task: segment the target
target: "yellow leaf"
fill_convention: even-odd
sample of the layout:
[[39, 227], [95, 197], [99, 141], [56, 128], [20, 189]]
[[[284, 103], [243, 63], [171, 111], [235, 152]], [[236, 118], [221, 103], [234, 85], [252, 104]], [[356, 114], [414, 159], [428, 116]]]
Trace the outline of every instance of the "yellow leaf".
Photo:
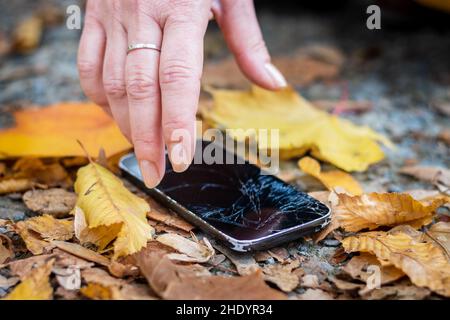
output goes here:
[[130, 144], [120, 132], [114, 121], [97, 106], [91, 103], [61, 103], [44, 108], [31, 108], [14, 113], [16, 126], [0, 130], [0, 158], [23, 157], [27, 156], [46, 157], [85, 156], [85, 152], [78, 146], [77, 140], [81, 141], [89, 154], [97, 154], [99, 149], [103, 148], [108, 156], [131, 148]]
[[433, 214], [437, 208], [446, 201], [443, 199], [437, 199], [430, 204], [426, 205], [416, 200], [410, 194], [392, 193], [371, 193], [358, 196], [351, 196], [343, 193], [337, 195], [339, 199], [339, 203], [334, 208], [334, 214], [339, 224], [344, 230], [354, 232], [367, 228], [371, 230], [383, 226], [393, 226], [403, 224], [408, 224], [416, 228], [418, 228], [431, 222]]
[[42, 216], [34, 217], [23, 221], [19, 221], [15, 226], [18, 233], [24, 241], [28, 249], [35, 255], [42, 254], [44, 250], [53, 246], [48, 242], [55, 240], [68, 240], [72, 238], [74, 233], [73, 230], [73, 222], [68, 220], [56, 219], [50, 215], [44, 215]]
[[51, 259], [45, 264], [32, 270], [27, 276], [25, 276], [21, 283], [14, 288], [12, 292], [7, 295], [4, 299], [7, 300], [48, 300], [52, 299], [53, 291], [49, 281], [49, 277], [51, 272], [54, 261], [54, 259]]
[[446, 254], [448, 259], [450, 259], [450, 223], [448, 222], [439, 222], [435, 224], [426, 232], [427, 236], [445, 251]]
[[298, 161], [298, 165], [302, 171], [314, 177], [323, 183], [325, 187], [330, 190], [334, 190], [337, 186], [343, 188], [348, 192], [354, 195], [361, 195], [363, 191], [360, 185], [352, 176], [345, 172], [338, 170], [333, 170], [325, 172], [322, 172], [319, 162], [312, 158], [308, 157], [304, 157]]
[[90, 299], [99, 300], [111, 300], [112, 298], [112, 294], [111, 289], [107, 287], [97, 283], [87, 283], [89, 284], [85, 287], [81, 287], [80, 291], [84, 296]]
[[426, 287], [444, 296], [450, 297], [450, 265], [443, 251], [431, 243], [418, 241], [406, 233], [400, 232], [389, 233], [378, 231], [359, 234], [343, 239], [342, 243], [344, 248], [348, 252], [356, 252], [354, 251], [368, 252], [376, 255], [381, 262], [387, 262], [402, 270], [411, 280], [416, 285], [422, 287]]
[[382, 142], [391, 147], [389, 140], [366, 127], [357, 126], [348, 121], [328, 114], [315, 108], [307, 101], [290, 88], [274, 92], [265, 90], [254, 86], [251, 91], [217, 90], [211, 90], [214, 100], [214, 105], [209, 108], [205, 105], [201, 105], [201, 111], [204, 118], [210, 125], [223, 129], [231, 129], [229, 133], [237, 140], [241, 140], [247, 137], [243, 131], [238, 131], [233, 129], [254, 130], [263, 129], [279, 129], [280, 140], [278, 145], [271, 145], [272, 141], [258, 141], [260, 150], [272, 147], [280, 149], [280, 155], [283, 159], [299, 156], [310, 150], [314, 157], [327, 161], [346, 171], [361, 171], [366, 170], [368, 166], [383, 159], [384, 154], [377, 142]]
[[114, 243], [114, 258], [135, 253], [146, 246], [147, 241], [151, 239], [154, 230], [148, 223], [146, 219], [146, 214], [151, 210], [147, 202], [127, 190], [120, 179], [103, 167], [95, 163], [91, 163], [86, 166], [80, 168], [77, 174], [77, 179], [75, 183], [75, 191], [78, 195], [77, 205], [83, 212], [90, 232], [99, 227], [110, 227], [110, 231], [114, 233], [117, 229], [117, 223], [121, 226]]

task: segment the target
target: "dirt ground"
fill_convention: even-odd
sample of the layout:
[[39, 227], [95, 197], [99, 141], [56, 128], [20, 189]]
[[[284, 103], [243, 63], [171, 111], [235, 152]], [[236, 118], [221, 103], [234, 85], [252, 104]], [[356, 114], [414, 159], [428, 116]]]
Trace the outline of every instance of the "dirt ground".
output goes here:
[[[339, 114], [359, 124], [364, 124], [389, 137], [396, 145], [396, 150], [386, 150], [386, 159], [365, 172], [353, 174], [367, 191], [401, 191], [415, 189], [431, 189], [432, 185], [398, 174], [398, 169], [406, 164], [417, 164], [450, 167], [450, 151], [448, 138], [450, 97], [450, 24], [444, 22], [446, 16], [416, 10], [409, 15], [394, 11], [382, 12], [382, 30], [368, 30], [365, 26], [367, 1], [347, 1], [341, 6], [326, 9], [305, 5], [292, 5], [293, 1], [281, 1], [275, 4], [265, 1], [258, 3], [258, 13], [267, 44], [274, 57], [294, 52], [299, 48], [319, 44], [333, 47], [342, 51], [345, 58], [342, 71], [336, 79], [329, 81], [319, 81], [296, 87], [301, 94], [311, 100], [338, 100], [347, 94], [350, 101], [369, 101], [373, 108], [362, 113], [346, 112]], [[32, 54], [24, 56], [9, 56], [0, 58], [0, 128], [13, 125], [10, 111], [31, 105], [44, 105], [60, 101], [86, 100], [80, 88], [76, 66], [76, 54], [80, 31], [67, 29], [63, 23], [46, 29], [41, 46]], [[297, 241], [288, 245], [288, 250], [304, 257], [302, 268], [308, 273], [332, 274], [338, 270], [329, 262], [340, 242], [331, 239], [316, 245], [306, 241]], [[0, 33], [9, 34], [19, 20], [27, 16], [46, 1], [4, 1], [0, 2]], [[227, 56], [228, 52], [216, 25], [211, 25], [206, 36], [205, 47], [207, 61], [218, 60]], [[0, 218], [19, 220], [28, 212], [24, 205], [12, 196], [1, 196], [0, 201]], [[296, 183], [307, 191], [314, 191], [317, 187], [306, 180], [301, 180]], [[77, 1], [54, 1], [60, 8]], [[295, 163], [284, 163], [284, 167], [292, 167]]]

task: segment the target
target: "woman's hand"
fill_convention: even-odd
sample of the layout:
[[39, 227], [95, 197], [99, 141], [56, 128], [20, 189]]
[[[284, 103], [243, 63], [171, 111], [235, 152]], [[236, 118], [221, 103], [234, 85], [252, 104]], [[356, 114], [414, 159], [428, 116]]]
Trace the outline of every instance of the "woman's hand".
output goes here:
[[[284, 78], [270, 62], [270, 58], [262, 37], [251, 0], [223, 0], [219, 1], [203, 0], [89, 0], [78, 55], [78, 66], [82, 87], [87, 96], [113, 116], [122, 132], [133, 144], [145, 183], [149, 187], [157, 186], [165, 171], [164, 144], [167, 146], [170, 160], [175, 171], [184, 171], [192, 161], [195, 144], [195, 116], [198, 103], [203, 60], [203, 39], [209, 19], [214, 15], [224, 34], [225, 38], [239, 65], [248, 78], [260, 86], [270, 89], [277, 89], [286, 85]], [[141, 43], [157, 45], [162, 50], [140, 49], [127, 52], [128, 45]]]

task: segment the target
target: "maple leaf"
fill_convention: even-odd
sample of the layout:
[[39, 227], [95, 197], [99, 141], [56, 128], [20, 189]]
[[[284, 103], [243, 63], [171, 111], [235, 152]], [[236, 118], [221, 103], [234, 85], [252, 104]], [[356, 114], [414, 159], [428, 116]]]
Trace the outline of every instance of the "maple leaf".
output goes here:
[[364, 171], [370, 165], [384, 159], [384, 154], [377, 142], [381, 142], [388, 146], [392, 146], [389, 140], [366, 127], [357, 126], [348, 121], [319, 110], [309, 103], [290, 88], [274, 92], [265, 90], [255, 86], [249, 91], [219, 90], [209, 90], [213, 96], [214, 102], [212, 108], [201, 104], [201, 112], [204, 119], [212, 126], [225, 129], [237, 140], [248, 138], [245, 130], [272, 129], [279, 129], [280, 138], [278, 145], [271, 145], [272, 141], [258, 141], [259, 149], [279, 148], [281, 157], [286, 159], [302, 155], [309, 150], [314, 157], [331, 163], [338, 167], [347, 171]]
[[446, 200], [441, 198], [434, 200], [431, 204], [427, 205], [415, 200], [410, 194], [394, 193], [371, 193], [358, 196], [351, 196], [344, 193], [337, 194], [339, 203], [333, 207], [335, 217], [339, 224], [344, 230], [354, 232], [367, 228], [372, 230], [382, 226], [392, 226], [406, 223], [417, 228], [418, 228], [431, 222], [432, 216], [435, 211], [440, 205], [444, 204]]
[[[95, 163], [91, 163], [78, 170], [76, 183], [74, 187], [78, 197], [76, 205], [83, 214], [86, 220], [86, 226], [90, 233], [97, 233], [99, 239], [104, 238], [106, 232], [109, 237], [115, 238], [114, 245], [114, 258], [135, 253], [144, 247], [154, 232], [153, 228], [149, 225], [146, 219], [146, 215], [150, 210], [148, 203], [126, 189], [121, 180], [105, 168]], [[99, 240], [96, 244], [100, 244], [104, 247], [104, 242]]]
[[360, 234], [343, 239], [342, 244], [346, 252], [354, 252], [359, 251], [373, 253], [384, 265], [391, 264], [403, 271], [411, 280], [416, 285], [420, 287], [426, 287], [442, 295], [450, 297], [450, 265], [443, 251], [431, 243], [418, 241], [411, 236], [401, 231], [389, 232], [375, 231]]
[[334, 190], [337, 187], [343, 188], [348, 192], [354, 195], [359, 195], [364, 192], [359, 184], [352, 176], [345, 172], [338, 170], [334, 170], [325, 172], [321, 171], [321, 168], [319, 162], [312, 158], [308, 157], [304, 157], [298, 161], [298, 165], [302, 171], [314, 177], [323, 183], [325, 187], [330, 190]]
[[81, 141], [89, 154], [96, 154], [100, 148], [104, 148], [107, 155], [115, 154], [130, 149], [131, 145], [121, 133], [114, 121], [103, 112], [101, 108], [92, 103], [61, 103], [42, 108], [29, 108], [14, 113], [16, 126], [0, 130], [0, 158], [27, 157], [25, 156], [47, 157], [86, 156], [79, 147], [77, 140]]
[[21, 283], [14, 288], [12, 292], [7, 295], [3, 300], [48, 300], [52, 299], [53, 291], [49, 281], [49, 277], [51, 272], [54, 261], [53, 258], [46, 263], [34, 269], [27, 275], [23, 279]]

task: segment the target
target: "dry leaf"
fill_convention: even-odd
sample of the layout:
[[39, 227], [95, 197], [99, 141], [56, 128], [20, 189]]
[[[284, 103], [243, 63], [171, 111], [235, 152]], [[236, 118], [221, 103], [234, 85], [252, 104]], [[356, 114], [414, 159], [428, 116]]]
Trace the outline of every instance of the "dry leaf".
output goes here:
[[414, 227], [418, 228], [431, 222], [432, 216], [436, 209], [446, 201], [442, 199], [438, 199], [434, 201], [429, 205], [425, 205], [411, 197], [409, 194], [395, 193], [370, 193], [359, 196], [352, 196], [345, 194], [337, 194], [339, 201], [338, 205], [334, 209], [334, 214], [341, 227], [347, 231], [355, 232], [366, 228], [371, 229], [375, 229], [381, 226], [392, 226], [406, 223]]
[[425, 288], [419, 287], [409, 284], [400, 283], [387, 286], [382, 286], [381, 288], [370, 290], [360, 292], [363, 299], [370, 300], [392, 299], [403, 300], [422, 300], [430, 295], [430, 291]]
[[195, 242], [173, 233], [168, 233], [158, 236], [156, 240], [157, 241], [178, 251], [180, 253], [171, 253], [167, 256], [172, 260], [182, 261], [187, 262], [191, 262], [204, 263], [210, 260], [214, 254], [214, 250], [208, 240], [204, 238], [203, 244], [199, 242]]
[[7, 290], [11, 287], [17, 284], [20, 280], [18, 277], [14, 277], [6, 278], [1, 275], [0, 276], [0, 289], [3, 290]]
[[46, 250], [50, 249], [53, 246], [48, 242], [55, 240], [70, 240], [73, 236], [73, 222], [68, 220], [58, 220], [49, 215], [44, 215], [42, 216], [35, 217], [16, 223], [15, 228], [24, 241], [28, 249], [35, 255], [42, 254]]
[[57, 162], [44, 163], [41, 159], [35, 158], [21, 158], [13, 165], [13, 174], [12, 178], [17, 179], [28, 179], [38, 184], [52, 187], [59, 186], [67, 188], [72, 186], [72, 181], [66, 170]]
[[137, 256], [137, 263], [141, 271], [154, 291], [163, 298], [168, 299], [191, 299], [200, 300], [207, 299], [211, 300], [224, 299], [240, 300], [249, 299], [285, 299], [284, 295], [266, 285], [260, 271], [247, 276], [235, 277], [207, 276], [203, 275], [197, 270], [189, 266], [177, 265], [169, 259], [161, 254], [154, 251], [143, 250]]
[[12, 242], [6, 235], [0, 234], [0, 264], [4, 263], [9, 259], [14, 257], [14, 253], [12, 247]]
[[23, 278], [22, 282], [13, 289], [3, 300], [48, 300], [52, 299], [53, 291], [49, 281], [49, 278], [54, 260], [49, 260], [47, 263], [32, 270], [28, 275]]
[[9, 268], [12, 275], [17, 276], [22, 280], [29, 275], [32, 270], [45, 264], [53, 258], [54, 258], [54, 254], [47, 254], [43, 255], [33, 256], [28, 258], [17, 260], [12, 261], [6, 264]]
[[308, 288], [304, 293], [297, 296], [297, 299], [302, 300], [332, 300], [335, 298], [328, 293], [320, 289], [314, 289]]
[[450, 259], [450, 223], [448, 222], [438, 222], [430, 227], [430, 228], [426, 233], [427, 236], [439, 246], [444, 250], [448, 258]]
[[147, 198], [147, 200], [150, 204], [151, 208], [147, 215], [148, 218], [182, 230], [186, 232], [192, 231], [195, 227], [177, 215], [166, 208], [163, 207], [151, 198]]
[[114, 258], [135, 253], [142, 249], [152, 237], [153, 229], [147, 222], [146, 214], [151, 210], [147, 202], [133, 194], [125, 188], [121, 180], [119, 179], [106, 169], [95, 163], [92, 163], [80, 169], [77, 174], [77, 179], [75, 183], [75, 190], [78, 195], [77, 205], [84, 213], [87, 225], [91, 232], [95, 232], [93, 229], [104, 226], [112, 226], [110, 230], [114, 231], [118, 230], [113, 225], [120, 225], [120, 231], [114, 235], [118, 236], [114, 242]]
[[369, 269], [370, 265], [379, 268], [381, 277], [380, 284], [383, 285], [397, 280], [401, 278], [405, 275], [404, 272], [393, 266], [385, 266], [381, 265], [377, 258], [373, 255], [368, 253], [362, 253], [358, 256], [355, 256], [344, 266], [342, 270], [351, 276], [352, 278], [366, 282], [373, 273]]
[[6, 179], [0, 181], [0, 195], [4, 194], [27, 191], [27, 190], [31, 189], [36, 186], [36, 183], [30, 179]]
[[299, 279], [298, 275], [292, 272], [294, 269], [298, 268], [300, 264], [298, 260], [294, 260], [287, 264], [275, 264], [267, 265], [262, 269], [265, 280], [274, 284], [284, 292], [290, 292], [296, 288], [299, 284]]
[[23, 54], [27, 54], [31, 52], [36, 49], [39, 44], [41, 40], [44, 26], [43, 21], [39, 16], [34, 15], [21, 21], [14, 31], [13, 36], [13, 47], [14, 51]]
[[448, 189], [450, 186], [450, 170], [443, 168], [436, 167], [430, 166], [407, 166], [402, 168], [401, 168], [399, 172], [406, 175], [412, 176], [420, 180], [442, 185]]
[[86, 297], [90, 299], [97, 300], [111, 300], [112, 298], [112, 294], [109, 288], [97, 283], [88, 283], [88, 285], [87, 286], [80, 289], [80, 293], [84, 295]]
[[0, 158], [29, 156], [42, 157], [86, 156], [76, 141], [81, 141], [89, 154], [96, 154], [102, 146], [108, 156], [127, 150], [131, 147], [112, 119], [102, 111], [100, 107], [90, 103], [62, 103], [43, 108], [29, 108], [14, 113], [16, 126], [14, 127], [0, 130]]
[[304, 157], [298, 161], [298, 165], [301, 170], [310, 175], [321, 181], [328, 190], [333, 190], [337, 187], [343, 188], [347, 192], [353, 195], [361, 195], [363, 192], [362, 188], [358, 182], [349, 174], [345, 172], [339, 170], [335, 170], [324, 172], [320, 171], [322, 170], [318, 161], [312, 158], [308, 157]]
[[104, 266], [109, 266], [110, 262], [107, 258], [93, 251], [83, 247], [78, 244], [60, 241], [52, 241], [52, 245], [75, 256], [80, 257], [89, 261], [91, 261]]
[[69, 290], [79, 290], [81, 286], [81, 276], [80, 269], [76, 267], [61, 268], [53, 267], [52, 271], [56, 276], [59, 285], [63, 287], [64, 289]]
[[74, 208], [76, 201], [76, 195], [72, 192], [67, 191], [63, 189], [53, 188], [55, 189], [39, 190], [33, 190], [26, 192], [23, 196], [23, 200], [27, 207], [31, 210], [37, 212], [41, 214], [48, 214], [58, 218], [64, 217], [66, 215]]
[[342, 241], [343, 246], [347, 252], [351, 252], [360, 251], [375, 254], [382, 263], [390, 263], [405, 273], [411, 280], [416, 285], [420, 287], [427, 287], [439, 294], [446, 296], [450, 296], [450, 264], [441, 248], [426, 242], [420, 242], [403, 232], [397, 231], [392, 233], [380, 232], [369, 232], [360, 234], [346, 238]]
[[215, 242], [214, 245], [215, 248], [226, 256], [235, 266], [239, 275], [243, 275], [241, 276], [252, 274], [261, 269], [256, 262], [252, 254], [250, 253], [244, 253], [236, 252], [222, 245]]
[[303, 275], [301, 283], [302, 288], [303, 287], [314, 288], [318, 288], [320, 285], [319, 280], [317, 275], [309, 274], [305, 274], [307, 275]]
[[258, 141], [259, 149], [279, 148], [281, 157], [286, 159], [302, 155], [307, 151], [311, 151], [312, 155], [319, 159], [327, 161], [346, 171], [361, 171], [366, 170], [368, 166], [383, 159], [384, 154], [377, 142], [379, 141], [391, 147], [390, 142], [384, 137], [376, 133], [369, 128], [357, 126], [348, 121], [316, 109], [307, 101], [290, 88], [276, 92], [268, 91], [254, 86], [251, 91], [210, 90], [214, 98], [214, 105], [211, 109], [201, 105], [201, 112], [204, 119], [212, 126], [225, 129], [237, 140], [242, 140], [248, 138], [247, 130], [269, 129], [278, 129], [280, 137], [279, 144], [271, 145], [270, 139]]

